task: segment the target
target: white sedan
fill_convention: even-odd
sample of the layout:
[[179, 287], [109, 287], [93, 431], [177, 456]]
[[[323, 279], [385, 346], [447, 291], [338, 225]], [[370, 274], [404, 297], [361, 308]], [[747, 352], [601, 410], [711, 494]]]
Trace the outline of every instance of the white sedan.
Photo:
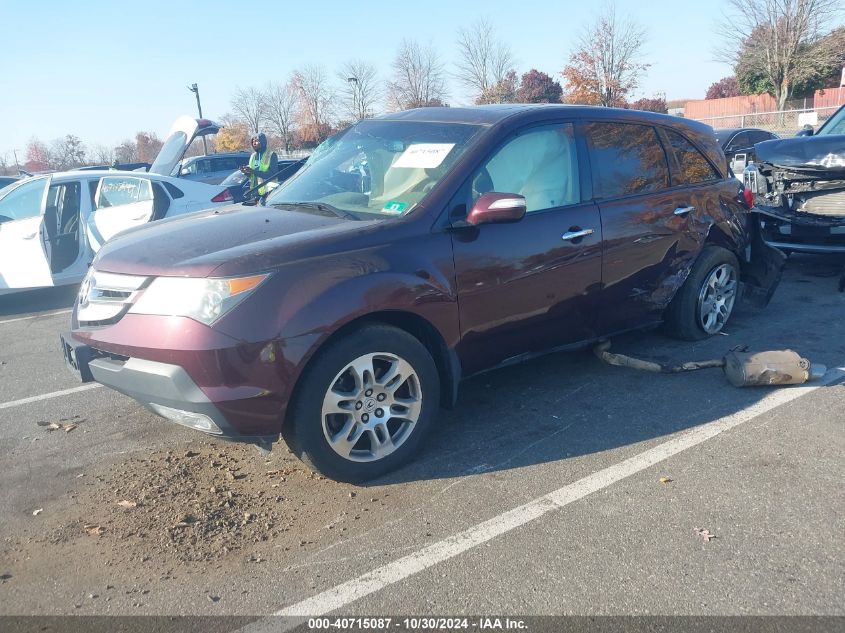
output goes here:
[[2, 189], [0, 193], [0, 295], [36, 288], [78, 283], [83, 279], [94, 255], [105, 242], [120, 232], [151, 221], [230, 203], [232, 194], [224, 187], [165, 176], [182, 156], [193, 138], [219, 126], [207, 121], [180, 117], [149, 172], [95, 171], [62, 172], [27, 178]]

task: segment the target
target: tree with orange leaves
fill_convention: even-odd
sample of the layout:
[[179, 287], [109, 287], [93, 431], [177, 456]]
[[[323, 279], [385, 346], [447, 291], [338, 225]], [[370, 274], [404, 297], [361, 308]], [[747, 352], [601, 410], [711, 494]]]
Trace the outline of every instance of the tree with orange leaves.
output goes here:
[[631, 20], [618, 20], [614, 5], [609, 5], [583, 33], [579, 40], [577, 49], [571, 54], [569, 62], [561, 73], [566, 82], [564, 102], [611, 107], [620, 107], [625, 105], [628, 95], [637, 88], [643, 74], [651, 65], [638, 62], [645, 40], [645, 31]]

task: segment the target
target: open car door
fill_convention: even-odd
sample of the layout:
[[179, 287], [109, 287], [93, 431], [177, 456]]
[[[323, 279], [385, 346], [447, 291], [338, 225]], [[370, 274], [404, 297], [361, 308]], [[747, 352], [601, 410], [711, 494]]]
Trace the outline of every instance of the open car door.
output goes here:
[[0, 294], [10, 290], [53, 286], [53, 280], [43, 240], [43, 213], [49, 177], [41, 177], [26, 181], [8, 191], [0, 200]]
[[156, 158], [148, 171], [154, 173], [165, 176], [178, 175], [173, 173], [175, 167], [180, 162], [191, 143], [196, 138], [217, 133], [223, 126], [207, 119], [197, 119], [187, 116], [181, 116], [175, 121]]
[[94, 209], [88, 218], [86, 230], [90, 246], [96, 252], [108, 240], [118, 233], [149, 222], [154, 213], [154, 198], [152, 184], [148, 178], [120, 175], [101, 177], [94, 199]]

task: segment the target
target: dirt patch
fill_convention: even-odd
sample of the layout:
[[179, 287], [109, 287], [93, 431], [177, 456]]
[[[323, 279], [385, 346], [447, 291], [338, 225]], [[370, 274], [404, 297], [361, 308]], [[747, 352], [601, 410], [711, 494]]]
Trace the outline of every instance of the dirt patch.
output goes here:
[[168, 565], [175, 563], [210, 562], [240, 554], [239, 560], [259, 562], [272, 550], [281, 551], [306, 546], [346, 529], [345, 523], [360, 520], [365, 512], [374, 515], [380, 500], [356, 487], [331, 481], [313, 472], [288, 453], [275, 451], [265, 458], [252, 446], [236, 444], [209, 444], [178, 451], [161, 451], [135, 456], [80, 479], [81, 490], [73, 496], [72, 510], [85, 512], [49, 529], [34, 543], [90, 548], [105, 558], [105, 565], [153, 562]]

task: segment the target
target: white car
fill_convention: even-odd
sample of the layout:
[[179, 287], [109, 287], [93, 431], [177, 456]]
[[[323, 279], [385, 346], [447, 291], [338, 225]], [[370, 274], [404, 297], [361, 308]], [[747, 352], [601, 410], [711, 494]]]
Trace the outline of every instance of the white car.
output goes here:
[[149, 172], [99, 171], [72, 171], [29, 177], [0, 190], [0, 295], [36, 288], [78, 283], [83, 279], [94, 255], [105, 242], [120, 232], [151, 221], [231, 203], [231, 192], [224, 187], [167, 176], [195, 137], [216, 132], [221, 127], [207, 120], [179, 117]]

